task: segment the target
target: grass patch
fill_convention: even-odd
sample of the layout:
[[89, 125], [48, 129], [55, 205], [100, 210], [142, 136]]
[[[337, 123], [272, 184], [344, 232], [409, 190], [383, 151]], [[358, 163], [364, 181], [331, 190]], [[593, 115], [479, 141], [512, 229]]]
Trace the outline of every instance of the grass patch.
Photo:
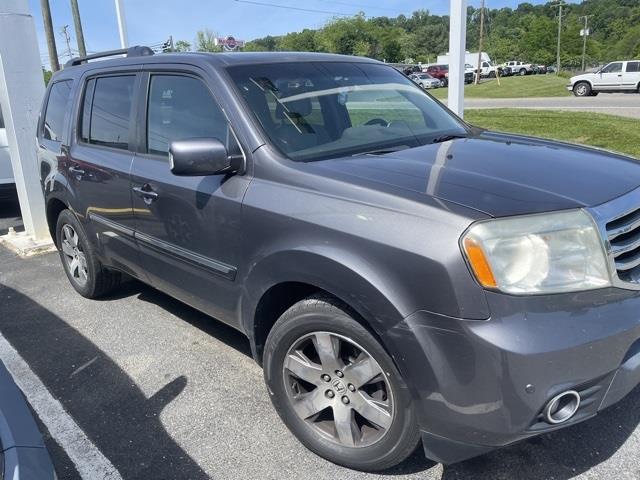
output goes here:
[[496, 131], [524, 134], [603, 148], [633, 156], [640, 159], [640, 121], [630, 118], [619, 117], [611, 115], [580, 112], [571, 112], [540, 110], [508, 109], [493, 110], [489, 109], [471, 109], [465, 111], [465, 120], [474, 125]]
[[[518, 76], [506, 77], [500, 79], [501, 85], [499, 85], [495, 79], [484, 79], [480, 85], [469, 85], [465, 86], [465, 98], [513, 98], [536, 97], [562, 97], [572, 95], [566, 89], [567, 79], [551, 74], [546, 75], [534, 75], [522, 77]], [[430, 91], [437, 99], [446, 99], [448, 94], [448, 88], [435, 89]]]

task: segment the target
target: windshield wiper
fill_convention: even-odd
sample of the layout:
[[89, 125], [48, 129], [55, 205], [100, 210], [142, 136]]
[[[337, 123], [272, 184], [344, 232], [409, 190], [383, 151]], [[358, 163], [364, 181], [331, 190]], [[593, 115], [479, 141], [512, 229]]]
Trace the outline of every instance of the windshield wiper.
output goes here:
[[432, 143], [441, 143], [452, 140], [462, 138], [467, 138], [467, 134], [447, 134], [436, 137], [432, 141]]
[[410, 148], [404, 144], [403, 146], [393, 147], [389, 147], [373, 150], [363, 152], [359, 152], [352, 155], [352, 156], [369, 155], [382, 155], [386, 154], [393, 153]]

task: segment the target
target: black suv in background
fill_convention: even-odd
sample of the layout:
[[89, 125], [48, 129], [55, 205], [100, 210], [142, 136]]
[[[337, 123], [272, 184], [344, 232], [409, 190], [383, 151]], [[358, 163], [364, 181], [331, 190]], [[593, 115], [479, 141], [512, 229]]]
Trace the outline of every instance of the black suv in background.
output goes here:
[[588, 419], [626, 395], [640, 382], [640, 166], [628, 157], [567, 144], [484, 131], [467, 125], [394, 68], [374, 60], [326, 54], [288, 53], [153, 54], [147, 47], [118, 52], [127, 57], [92, 62], [76, 58], [52, 78], [46, 94], [38, 128], [39, 158], [48, 221], [70, 283], [81, 295], [93, 299], [113, 290], [124, 274], [139, 279], [247, 334], [256, 360], [264, 367], [266, 384], [276, 410], [290, 430], [311, 450], [337, 463], [362, 470], [386, 469], [408, 457], [420, 443], [430, 459], [450, 463]]

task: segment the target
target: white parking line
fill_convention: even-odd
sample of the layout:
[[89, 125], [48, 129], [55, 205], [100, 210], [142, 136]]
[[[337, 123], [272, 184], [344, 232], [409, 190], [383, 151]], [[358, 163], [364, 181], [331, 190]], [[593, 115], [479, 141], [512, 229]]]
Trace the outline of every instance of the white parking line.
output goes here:
[[0, 334], [0, 359], [12, 376], [14, 380], [52, 436], [66, 453], [83, 479], [98, 480], [122, 480], [120, 473], [89, 439], [75, 422], [67, 413], [62, 406], [50, 393], [42, 382], [30, 368], [26, 362], [4, 337]]

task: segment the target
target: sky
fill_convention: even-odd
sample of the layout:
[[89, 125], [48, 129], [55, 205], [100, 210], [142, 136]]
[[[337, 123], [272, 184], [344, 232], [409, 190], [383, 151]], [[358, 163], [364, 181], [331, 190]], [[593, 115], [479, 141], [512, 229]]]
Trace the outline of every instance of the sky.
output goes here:
[[[233, 36], [237, 39], [248, 40], [269, 35], [279, 35], [308, 28], [319, 28], [340, 13], [348, 15], [362, 11], [368, 16], [396, 16], [400, 14], [409, 15], [419, 9], [427, 9], [433, 14], [439, 15], [448, 14], [449, 2], [445, 0], [256, 0], [255, 2], [281, 5], [292, 9], [261, 5], [235, 0], [122, 0], [130, 45], [155, 45], [165, 41], [171, 34], [175, 40], [185, 40], [193, 43], [197, 31], [208, 28], [222, 37]], [[94, 52], [120, 48], [115, 9], [115, 0], [78, 0], [87, 51]], [[58, 52], [61, 64], [68, 59], [67, 45], [62, 30], [65, 25], [69, 25], [70, 46], [73, 56], [77, 55], [77, 46], [69, 0], [50, 0], [53, 24]], [[42, 63], [48, 67], [48, 57], [39, 0], [28, 0], [36, 24]], [[516, 7], [522, 0], [486, 0], [488, 8]], [[468, 0], [469, 5], [479, 7], [481, 0]], [[300, 11], [292, 8], [300, 8], [323, 11], [328, 13]], [[546, 3], [546, 0], [528, 0], [535, 4]]]

